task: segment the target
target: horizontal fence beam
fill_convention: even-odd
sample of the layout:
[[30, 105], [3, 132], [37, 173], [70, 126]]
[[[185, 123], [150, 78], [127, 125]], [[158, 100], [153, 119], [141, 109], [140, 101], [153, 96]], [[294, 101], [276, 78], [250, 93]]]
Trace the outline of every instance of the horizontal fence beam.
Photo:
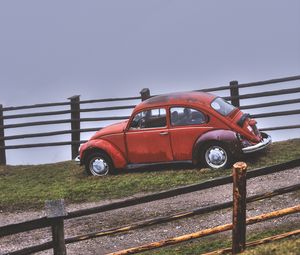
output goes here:
[[296, 129], [300, 128], [300, 125], [288, 125], [286, 126], [273, 127], [265, 128], [260, 129], [260, 131], [274, 131], [279, 130], [292, 129]]
[[116, 98], [108, 98], [102, 99], [86, 100], [81, 100], [80, 102], [81, 104], [92, 103], [109, 102], [117, 101], [134, 100], [140, 100], [141, 98], [141, 96], [136, 96], [138, 97], [132, 97]]
[[256, 86], [272, 84], [277, 83], [287, 82], [291, 81], [300, 80], [300, 75], [296, 75], [298, 76], [283, 77], [285, 78], [271, 79], [262, 81], [254, 82], [239, 84], [240, 89], [241, 88], [244, 88]]
[[56, 115], [67, 114], [71, 113], [71, 110], [63, 110], [59, 111], [54, 111], [46, 112], [30, 113], [22, 114], [6, 115], [1, 118], [5, 119], [12, 119], [21, 118], [36, 117], [45, 116]]
[[285, 116], [299, 114], [300, 114], [300, 108], [299, 110], [297, 109], [298, 110], [283, 111], [275, 112], [263, 113], [255, 114], [251, 114], [251, 117], [256, 118], [264, 118], [268, 117]]
[[[109, 229], [98, 232], [91, 233], [74, 237], [68, 238], [66, 239], [66, 243], [71, 243], [76, 242], [80, 240], [85, 240], [90, 239], [96, 237], [110, 235], [121, 232], [129, 231], [135, 229], [176, 220], [181, 219], [212, 212], [223, 209], [231, 208], [233, 202], [231, 201], [226, 202], [210, 206], [197, 208], [190, 211], [180, 212], [172, 215], [166, 216], [162, 216], [150, 219], [130, 225], [123, 226], [118, 228]], [[29, 221], [8, 225], [0, 227], [0, 237], [28, 231], [36, 229], [50, 226], [49, 220], [45, 217], [36, 219]], [[293, 185], [277, 189], [272, 191], [251, 196], [245, 200], [249, 203], [284, 194], [296, 191], [300, 189], [300, 184]]]
[[46, 125], [61, 124], [70, 123], [71, 121], [71, 119], [63, 119], [61, 120], [57, 120], [43, 121], [33, 122], [29, 122], [14, 124], [8, 124], [1, 126], [0, 127], [9, 128], [29, 127], [33, 126]]
[[88, 140], [83, 140], [81, 141], [75, 141], [71, 142], [71, 141], [66, 142], [62, 142], [44, 143], [27, 144], [17, 145], [9, 145], [2, 147], [0, 147], [0, 149], [22, 149], [27, 148], [44, 147], [60, 146], [76, 144], [80, 144], [85, 142]]
[[284, 100], [267, 103], [256, 104], [241, 106], [238, 108], [242, 110], [249, 109], [259, 108], [268, 107], [283, 105], [290, 104], [300, 103], [300, 98], [296, 99], [286, 100]]
[[117, 120], [126, 120], [130, 118], [130, 116], [117, 116], [115, 117], [108, 117], [92, 118], [81, 118], [80, 121], [83, 122], [99, 121]]
[[[26, 222], [14, 224], [7, 226], [0, 227], [0, 232], [2, 236], [4, 236], [12, 234], [26, 231], [35, 229], [38, 226], [43, 227], [47, 227], [49, 223], [43, 218], [33, 220]], [[276, 165], [271, 167], [267, 167], [251, 171], [247, 173], [247, 179], [263, 175], [281, 171], [286, 167], [290, 168], [300, 164], [299, 160], [294, 160], [286, 163]], [[254, 201], [259, 200], [277, 195], [282, 194], [293, 191], [299, 189], [299, 184], [287, 187], [286, 187], [262, 194], [253, 196], [248, 198], [248, 201]], [[26, 250], [30, 249], [34, 249], [39, 250], [38, 247], [44, 249], [39, 249], [43, 250], [51, 248], [52, 246], [51, 242], [50, 242], [37, 246], [26, 248]], [[252, 219], [248, 219], [248, 224], [254, 224], [256, 220]], [[76, 242], [74, 238], [67, 239], [69, 243]], [[284, 213], [293, 213], [291, 210], [283, 209]], [[265, 220], [267, 217], [257, 216], [261, 220]], [[277, 212], [271, 217], [276, 217], [279, 215]], [[175, 217], [178, 218], [182, 217], [188, 217], [184, 215]], [[13, 254], [23, 254], [21, 253], [16, 253], [19, 251], [15, 251], [17, 252]], [[63, 218], [69, 218], [68, 216]], [[24, 231], [19, 231], [21, 229]]]
[[[169, 222], [181, 219], [186, 218], [192, 217], [196, 215], [200, 215], [217, 211], [224, 209], [232, 208], [233, 201], [226, 202], [210, 206], [193, 209], [192, 211], [186, 211], [167, 216], [163, 216], [145, 220], [140, 222], [134, 223], [130, 225], [121, 226], [121, 227], [104, 230], [97, 232], [80, 235], [73, 237], [67, 238], [65, 241], [66, 244], [82, 241], [95, 238], [111, 235], [113, 235], [117, 233], [126, 232], [133, 230], [151, 226], [155, 225]], [[273, 191], [255, 195], [246, 198], [246, 202], [249, 203], [284, 194], [299, 190], [300, 188], [300, 184], [290, 186], [274, 190]]]
[[[132, 248], [116, 252], [110, 253], [111, 255], [132, 254], [161, 247], [178, 243], [193, 239], [227, 231], [232, 229], [232, 224], [227, 224], [219, 226], [208, 229], [201, 230], [197, 232], [161, 241]], [[291, 214], [299, 212], [299, 206], [295, 206], [293, 207], [287, 208], [256, 216], [247, 219], [246, 225], [253, 224], [272, 219], [282, 217]], [[45, 243], [25, 248], [21, 250], [10, 252], [2, 255], [19, 255], [30, 254], [36, 252], [47, 250], [53, 248], [53, 242], [47, 242]], [[299, 234], [299, 231], [294, 231], [296, 232], [289, 235], [295, 234]], [[68, 243], [67, 238], [64, 242]]]
[[[104, 230], [97, 232], [80, 235], [68, 238], [65, 239], [65, 243], [68, 244], [91, 239], [105, 236], [123, 232], [127, 232], [132, 230], [172, 221], [212, 212], [232, 207], [233, 201], [227, 202], [211, 206], [197, 208], [191, 211], [185, 212], [180, 212], [174, 215], [157, 217], [152, 219], [148, 219], [144, 221], [116, 228]], [[0, 237], [10, 235], [42, 228], [51, 226], [51, 222], [47, 217], [41, 218], [25, 222], [13, 224], [5, 226], [0, 227]], [[300, 188], [300, 184], [290, 186], [286, 187], [277, 189], [270, 192], [254, 195], [246, 199], [248, 203], [254, 202], [260, 200], [280, 195], [299, 190]], [[43, 251], [52, 248], [52, 242], [48, 242], [39, 245], [30, 247], [23, 249], [23, 251], [32, 252]]]
[[[264, 238], [259, 240], [246, 243], [246, 247], [252, 247], [263, 244], [269, 243], [275, 241], [282, 240], [282, 239], [298, 235], [300, 235], [300, 229], [296, 230], [295, 230], [281, 234]], [[203, 255], [214, 255], [227, 254], [231, 254], [232, 250], [232, 248], [226, 248], [218, 250], [202, 254]]]
[[198, 92], [212, 92], [216, 91], [229, 90], [230, 88], [230, 86], [226, 85], [227, 86], [222, 86], [211, 88], [197, 90], [193, 90], [193, 91]]
[[110, 107], [94, 108], [90, 108], [80, 109], [80, 112], [87, 112], [102, 111], [119, 110], [127, 109], [131, 109], [135, 108], [136, 105], [129, 105], [125, 106], [118, 106]]
[[[68, 114], [73, 112], [70, 110], [62, 110], [60, 111], [52, 111], [46, 112], [30, 113], [22, 114], [6, 115], [0, 118], [5, 119], [9, 119], [26, 118], [46, 116], [57, 115]], [[130, 105], [128, 106], [124, 106], [108, 107], [96, 108], [92, 108], [80, 109], [80, 112], [87, 112], [102, 111], [119, 110], [128, 109], [132, 109], [136, 106], [134, 105]]]
[[[93, 214], [127, 207], [163, 199], [173, 197], [181, 194], [185, 194], [206, 189], [211, 188], [222, 185], [232, 183], [232, 176], [225, 176], [227, 177], [222, 177], [200, 183], [190, 185], [177, 188], [143, 196], [129, 199], [95, 207], [71, 212], [69, 212], [67, 218], [74, 218]], [[247, 172], [246, 178], [248, 179], [256, 177], [286, 170], [290, 168], [300, 166], [300, 159], [296, 159], [291, 161], [258, 169]]]
[[12, 140], [29, 138], [42, 137], [54, 136], [58, 135], [69, 134], [75, 132], [92, 132], [97, 131], [103, 129], [100, 127], [98, 128], [89, 128], [74, 130], [66, 130], [49, 132], [37, 133], [28, 134], [20, 135], [16, 135], [10, 136], [0, 137], [0, 141], [3, 140]]
[[[233, 229], [233, 223], [229, 223], [227, 224], [207, 229], [201, 230], [197, 232], [176, 237], [156, 242], [154, 242], [136, 247], [123, 250], [107, 254], [110, 255], [118, 255], [133, 254], [154, 249], [171, 245], [176, 244], [190, 240], [196, 239], [202, 237], [212, 235], [218, 233], [224, 232]], [[249, 225], [254, 224], [268, 220], [277, 218], [296, 213], [300, 212], [300, 205], [295, 206], [271, 212], [248, 218], [247, 217], [246, 224]]]
[[[27, 105], [11, 107], [3, 107], [3, 111], [11, 111], [36, 108], [48, 107], [63, 106], [70, 105], [70, 102], [58, 102], [56, 103], [45, 103], [39, 104]], [[82, 104], [91, 103], [110, 102], [117, 101], [134, 100], [138, 100], [142, 98], [139, 96], [137, 97], [132, 97], [116, 98], [94, 99], [96, 100], [83, 100], [79, 102]]]
[[292, 94], [300, 92], [300, 87], [296, 87], [296, 88], [283, 89], [279, 90], [275, 90], [271, 91], [254, 93], [250, 93], [233, 97], [222, 97], [226, 100], [237, 99], [249, 99], [261, 97], [273, 96], [287, 94]]
[[[293, 76], [275, 79], [266, 80], [262, 81], [247, 83], [239, 84], [239, 88], [242, 88], [255, 86], [264, 85], [268, 84], [285, 82], [290, 81], [300, 80], [300, 75], [296, 75], [298, 76]], [[49, 107], [57, 106], [70, 105], [70, 102], [59, 102], [55, 103], [46, 103], [40, 104], [28, 105], [13, 107], [3, 107], [3, 111], [10, 111], [28, 109], [32, 108]], [[111, 98], [98, 99], [90, 100], [83, 100], [79, 102], [82, 104], [90, 103], [107, 102], [117, 101], [134, 100], [140, 100], [142, 96], [136, 96], [138, 97], [133, 97]], [[213, 91], [225, 90], [229, 89], [229, 86], [218, 86], [220, 87], [208, 88], [210, 89], [195, 90], [198, 91], [210, 92]]]
[[[45, 125], [62, 124], [67, 123], [71, 123], [72, 121], [72, 119], [64, 119], [60, 120], [56, 120], [44, 121], [33, 122], [29, 122], [14, 124], [8, 124], [1, 126], [0, 127], [1, 128], [15, 128], [32, 126]], [[83, 122], [99, 121], [118, 120], [125, 120], [129, 118], [131, 116], [116, 116], [114, 117], [110, 117], [92, 118], [80, 118], [80, 121]]]
[[0, 140], [10, 140], [23, 139], [27, 138], [44, 137], [53, 136], [58, 135], [69, 134], [76, 131], [68, 130], [64, 130], [60, 131], [46, 132], [40, 133], [36, 133], [20, 135], [14, 135], [10, 136], [0, 137]]
[[41, 217], [43, 218], [34, 219], [29, 221], [12, 224], [0, 227], [0, 237], [3, 237], [9, 235], [25, 232], [33, 230], [43, 228], [52, 226], [51, 225], [51, 221], [46, 217]]
[[[220, 204], [196, 209], [190, 212], [184, 212], [168, 216], [145, 220], [145, 221], [117, 228], [110, 229], [101, 231], [77, 236], [68, 238], [65, 239], [65, 243], [68, 244], [100, 237], [116, 234], [154, 225], [168, 222], [180, 219], [211, 212], [216, 211], [222, 209], [230, 208], [234, 202], [231, 201]], [[260, 194], [256, 195], [247, 198], [247, 203], [252, 202], [280, 195], [294, 191], [299, 190], [300, 184], [295, 185]], [[25, 254], [51, 249], [53, 247], [52, 242], [45, 242], [45, 243], [34, 246], [29, 247], [10, 254], [23, 254], [20, 252], [25, 252]], [[0, 233], [4, 233], [1, 235], [4, 236], [19, 233], [22, 231], [16, 232], [16, 228], [10, 227], [13, 225], [9, 225], [10, 229], [6, 227], [0, 227]], [[27, 225], [24, 229], [25, 224], [18, 226], [23, 232], [36, 229], [32, 224], [32, 222], [30, 226], [26, 221]], [[10, 232], [7, 231], [10, 230]]]
[[5, 107], [4, 106], [3, 111], [11, 111], [27, 109], [35, 108], [50, 107], [61, 106], [70, 105], [70, 103], [68, 102], [59, 102], [55, 103], [44, 103], [40, 104], [28, 105], [12, 107]]
[[[193, 239], [227, 231], [232, 229], [232, 224], [226, 224], [220, 226], [214, 227], [209, 229], [201, 230], [197, 232], [161, 241], [132, 248], [116, 252], [110, 253], [111, 255], [132, 254], [161, 247], [178, 243]], [[268, 220], [273, 219], [300, 212], [300, 205], [296, 205], [298, 206], [291, 207], [252, 217], [247, 219], [246, 224], [249, 225], [254, 224]], [[37, 252], [53, 248], [53, 242], [47, 242], [42, 244], [25, 248], [21, 250], [10, 252], [2, 255], [19, 255], [30, 254], [34, 252]]]

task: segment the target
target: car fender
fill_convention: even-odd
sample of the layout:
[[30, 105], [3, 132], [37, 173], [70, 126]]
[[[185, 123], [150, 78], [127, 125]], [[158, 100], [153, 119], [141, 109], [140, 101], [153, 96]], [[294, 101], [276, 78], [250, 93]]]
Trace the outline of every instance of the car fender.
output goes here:
[[102, 139], [97, 139], [93, 140], [90, 140], [87, 145], [87, 147], [84, 152], [83, 155], [82, 162], [85, 162], [86, 156], [93, 152], [100, 151], [105, 152], [111, 159], [115, 168], [124, 168], [127, 164], [126, 158], [125, 157], [121, 151], [114, 145], [110, 142], [106, 140]]
[[237, 137], [236, 132], [229, 130], [217, 129], [219, 130], [215, 130], [209, 131], [200, 136], [195, 143], [193, 147], [193, 162], [197, 163], [200, 159], [199, 154], [202, 153], [202, 149], [205, 148], [206, 144], [216, 142], [222, 143], [226, 145], [226, 146], [232, 154], [233, 156], [237, 156], [241, 154], [242, 150], [241, 149], [241, 144]]

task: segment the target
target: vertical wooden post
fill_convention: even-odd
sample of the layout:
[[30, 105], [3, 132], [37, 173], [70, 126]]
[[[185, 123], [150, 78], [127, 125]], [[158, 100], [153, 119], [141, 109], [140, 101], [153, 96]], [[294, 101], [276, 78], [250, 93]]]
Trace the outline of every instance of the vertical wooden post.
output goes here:
[[239, 96], [239, 92], [238, 81], [231, 81], [230, 84], [230, 96], [232, 97], [231, 100], [232, 105], [234, 105], [236, 107], [240, 107], [240, 101], [238, 97]]
[[65, 255], [67, 254], [66, 249], [64, 235], [64, 224], [63, 217], [67, 215], [67, 213], [65, 209], [64, 200], [60, 199], [62, 200], [47, 201], [45, 202], [45, 206], [47, 217], [48, 218], [52, 221], [52, 235], [53, 249], [54, 255]]
[[[0, 147], [4, 147], [5, 146], [5, 142], [4, 137], [5, 136], [4, 132], [4, 128], [3, 113], [3, 107], [1, 103], [0, 105]], [[0, 165], [6, 165], [6, 155], [5, 148], [0, 148]]]
[[71, 128], [72, 132], [71, 137], [72, 144], [71, 147], [71, 151], [72, 159], [74, 159], [76, 158], [78, 154], [78, 150], [80, 145], [80, 111], [80, 97], [79, 95], [75, 95], [75, 96], [68, 98], [71, 102]]
[[149, 88], [143, 88], [140, 92], [142, 99], [142, 101], [144, 101], [149, 98], [150, 98], [150, 92]]
[[247, 167], [246, 163], [242, 162], [238, 162], [233, 165], [233, 219], [232, 242], [232, 254], [236, 254], [241, 252], [245, 250], [246, 234], [246, 173]]

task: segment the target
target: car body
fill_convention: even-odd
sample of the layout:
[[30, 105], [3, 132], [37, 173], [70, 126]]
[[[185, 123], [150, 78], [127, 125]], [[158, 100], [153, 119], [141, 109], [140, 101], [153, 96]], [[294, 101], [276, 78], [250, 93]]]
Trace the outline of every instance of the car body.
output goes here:
[[234, 158], [238, 158], [240, 155], [262, 150], [271, 143], [271, 137], [257, 129], [255, 120], [250, 118], [249, 114], [244, 113], [221, 98], [209, 93], [199, 92], [185, 92], [168, 94], [152, 97], [142, 102], [135, 107], [129, 120], [110, 125], [98, 131], [85, 143], [80, 146], [78, 161], [84, 166], [89, 174], [101, 176], [109, 173], [116, 169], [130, 168], [147, 164], [151, 164], [171, 162], [183, 162], [202, 163], [208, 167], [218, 169], [228, 167]]

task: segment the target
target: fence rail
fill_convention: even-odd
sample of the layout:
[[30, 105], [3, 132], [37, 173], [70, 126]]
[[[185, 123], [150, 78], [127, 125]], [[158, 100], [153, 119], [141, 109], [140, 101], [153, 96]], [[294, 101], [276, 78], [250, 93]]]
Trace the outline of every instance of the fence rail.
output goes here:
[[[87, 122], [97, 122], [110, 121], [124, 120], [130, 117], [127, 115], [121, 115], [116, 111], [123, 110], [130, 110], [134, 108], [137, 100], [144, 100], [151, 97], [149, 89], [143, 89], [138, 96], [114, 98], [108, 98], [88, 100], [80, 100], [79, 96], [70, 97], [69, 101], [8, 107], [4, 107], [0, 104], [0, 164], [6, 164], [6, 149], [15, 149], [54, 146], [71, 145], [72, 158], [76, 158], [81, 139], [81, 133], [95, 131], [102, 127], [88, 128], [81, 128], [81, 124]], [[230, 96], [222, 97], [230, 101], [233, 105], [243, 110], [247, 110], [284, 105], [292, 105], [300, 103], [300, 98], [281, 100], [277, 100], [273, 102], [244, 105], [240, 105], [243, 100], [282, 95], [290, 95], [296, 93], [300, 93], [300, 89], [299, 85], [293, 88], [279, 89], [261, 92], [241, 94], [240, 89], [300, 80], [300, 75], [294, 76], [255, 82], [240, 84], [236, 81], [232, 81], [227, 85], [211, 88], [196, 90], [195, 91], [213, 92], [226, 91]], [[4, 141], [31, 138], [38, 138], [53, 136], [64, 135], [69, 133], [71, 136], [70, 140], [57, 142], [45, 143], [26, 144], [26, 142], [16, 145], [6, 145]], [[14, 135], [5, 135], [6, 130], [27, 127], [56, 125], [63, 124], [70, 125], [70, 129], [64, 128], [56, 131], [25, 134], [20, 130]], [[266, 118], [295, 115], [300, 115], [300, 108], [287, 111], [270, 111], [263, 113], [252, 114], [254, 118]], [[82, 105], [88, 104], [113, 102], [112, 103], [127, 101], [131, 102], [135, 100], [134, 104], [130, 103], [122, 105], [99, 107], [93, 107], [81, 108]], [[68, 107], [68, 109], [63, 109], [47, 111], [7, 114], [7, 112], [23, 110], [49, 108], [55, 107]], [[276, 131], [286, 129], [295, 129], [300, 128], [300, 122], [299, 124], [273, 127], [262, 127], [262, 130]], [[41, 117], [49, 117], [51, 116], [57, 116], [56, 120], [43, 120], [24, 122], [23, 119]], [[80, 113], [90, 113], [92, 112], [99, 112], [100, 117], [82, 117]], [[104, 112], [110, 112], [111, 116], [100, 116]], [[58, 116], [69, 115], [68, 118], [62, 119]], [[14, 123], [8, 123], [6, 122], [14, 119]], [[18, 119], [23, 121], [17, 122]]]
[[[199, 183], [152, 194], [140, 197], [128, 199], [96, 207], [76, 211], [66, 212], [62, 209], [60, 209], [61, 213], [58, 217], [49, 216], [41, 218], [0, 227], [0, 237], [21, 233], [47, 227], [53, 227], [58, 221], [63, 230], [62, 223], [66, 220], [104, 212], [159, 200], [210, 188], [218, 187], [225, 184], [229, 184], [233, 182], [233, 176], [227, 176]], [[149, 226], [177, 220], [232, 207], [235, 200], [206, 207], [196, 208], [190, 211], [185, 211], [171, 215], [163, 216], [145, 220], [141, 222], [134, 223], [124, 226], [111, 229], [102, 230], [98, 232], [84, 234], [66, 238], [60, 238], [63, 244], [67, 244], [81, 241], [115, 234]], [[249, 179], [278, 172], [287, 170], [291, 168], [300, 166], [300, 159], [284, 163], [249, 171], [245, 175], [245, 179]], [[264, 199], [300, 190], [300, 182], [298, 184], [251, 196], [246, 199], [244, 195], [244, 204]], [[268, 218], [300, 211], [300, 205], [292, 208], [281, 210], [280, 212], [272, 213], [258, 217], [253, 217], [256, 219], [248, 219], [246, 224], [252, 224]], [[53, 242], [48, 242], [33, 246], [17, 251], [12, 251], [7, 254], [28, 254], [53, 248]], [[61, 202], [58, 202], [59, 206], [62, 207]], [[229, 229], [233, 228], [231, 223]], [[60, 231], [60, 236], [63, 236]]]

